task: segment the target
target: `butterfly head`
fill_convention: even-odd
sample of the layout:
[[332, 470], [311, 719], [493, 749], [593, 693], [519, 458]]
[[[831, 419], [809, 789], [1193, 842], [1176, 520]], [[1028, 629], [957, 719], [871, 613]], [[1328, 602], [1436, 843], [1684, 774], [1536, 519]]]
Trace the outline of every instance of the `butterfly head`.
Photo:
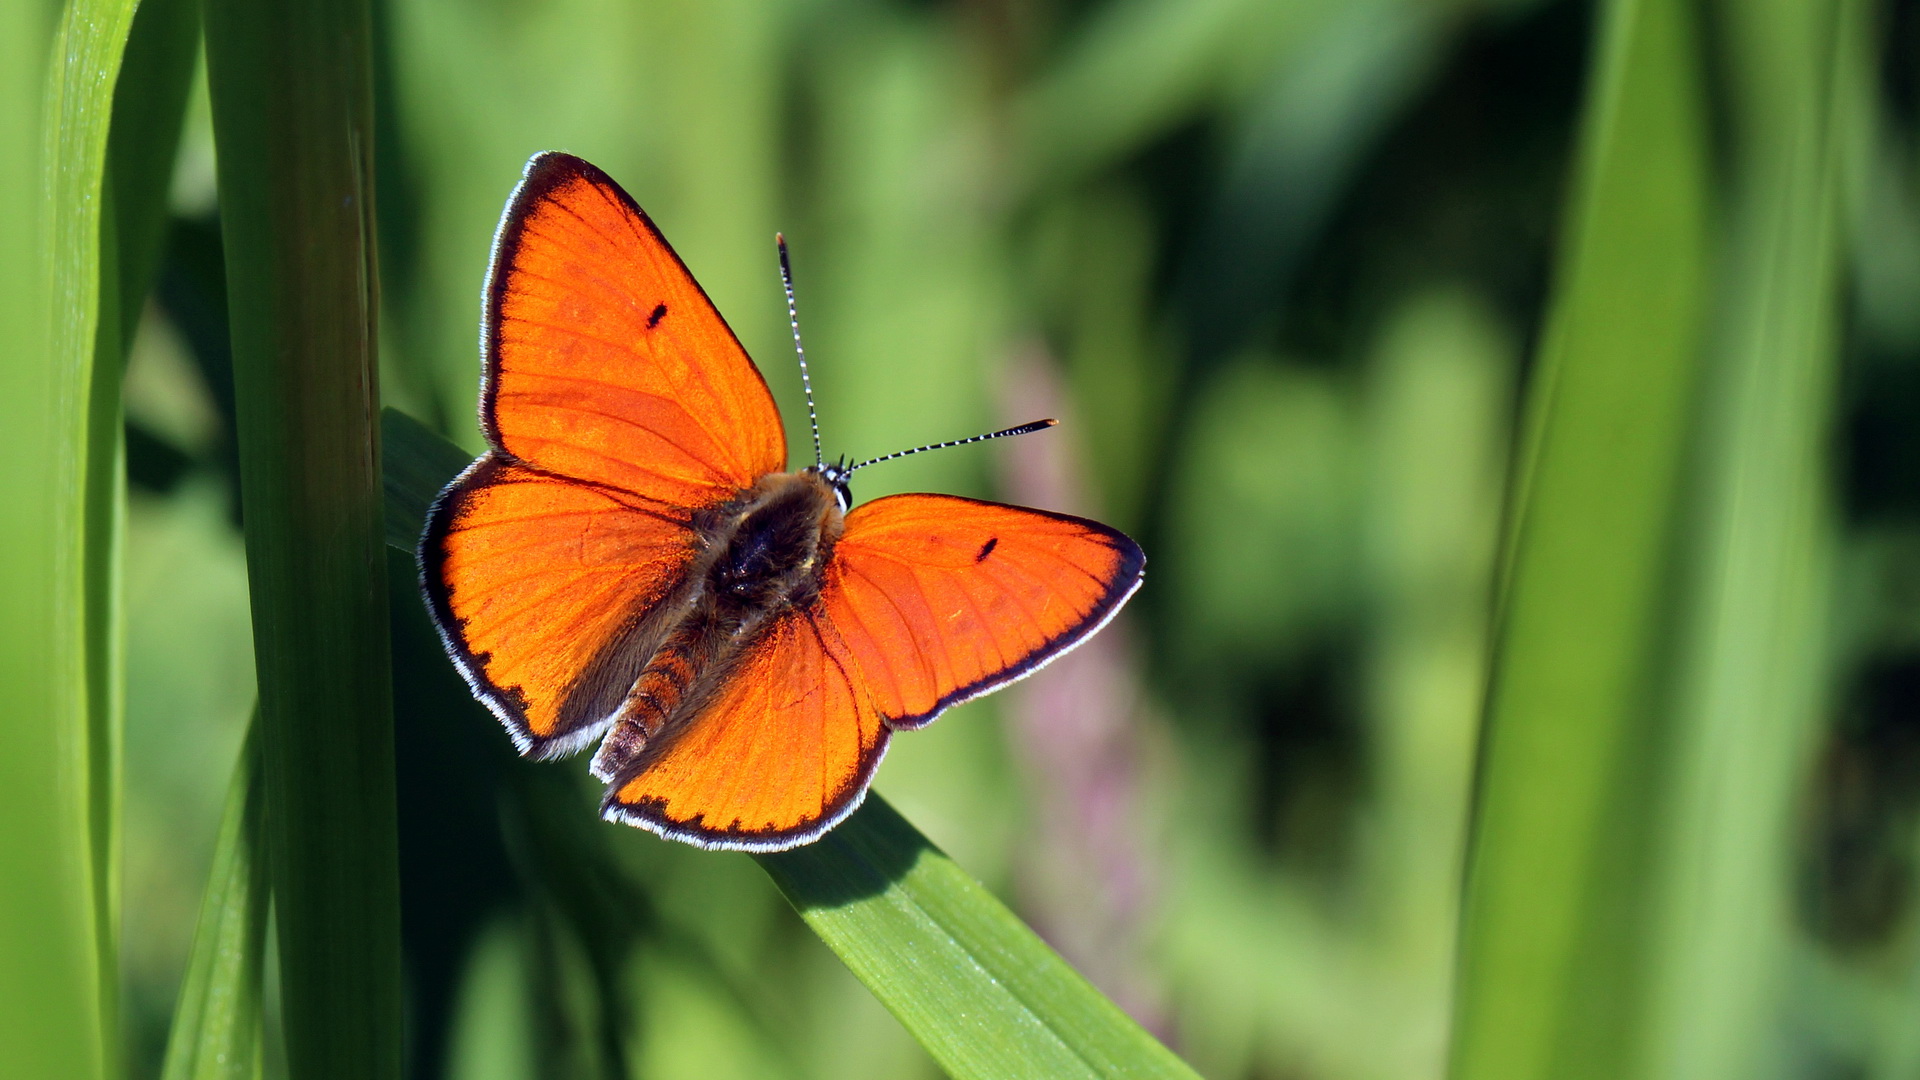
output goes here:
[[817, 473], [832, 490], [841, 513], [847, 513], [851, 507], [850, 478], [853, 470], [844, 456], [831, 463], [825, 463], [811, 467], [807, 471]]

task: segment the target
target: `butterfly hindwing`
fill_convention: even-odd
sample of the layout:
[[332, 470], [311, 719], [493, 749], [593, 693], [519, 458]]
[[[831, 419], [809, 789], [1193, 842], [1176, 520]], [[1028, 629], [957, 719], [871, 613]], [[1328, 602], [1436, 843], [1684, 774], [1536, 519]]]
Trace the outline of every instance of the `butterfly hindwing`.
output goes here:
[[830, 828], [859, 803], [884, 752], [889, 732], [854, 673], [848, 649], [808, 610], [792, 609], [777, 617], [715, 685], [703, 707], [647, 747], [610, 785], [605, 802], [606, 816], [705, 847], [773, 851], [803, 843]]
[[598, 168], [569, 154], [547, 153], [533, 157], [502, 218], [485, 293], [482, 425], [490, 443], [520, 461], [556, 475], [608, 485], [671, 505], [690, 507], [723, 501], [764, 474], [785, 468], [786, 442], [781, 420], [763, 379], [705, 293], [638, 205]]
[[834, 552], [821, 601], [824, 613], [854, 658], [863, 682], [892, 729], [923, 726], [946, 708], [1025, 676], [1101, 627], [1138, 587], [1145, 560], [1139, 546], [1116, 529], [1075, 517], [945, 495], [911, 494], [883, 498], [854, 508]]

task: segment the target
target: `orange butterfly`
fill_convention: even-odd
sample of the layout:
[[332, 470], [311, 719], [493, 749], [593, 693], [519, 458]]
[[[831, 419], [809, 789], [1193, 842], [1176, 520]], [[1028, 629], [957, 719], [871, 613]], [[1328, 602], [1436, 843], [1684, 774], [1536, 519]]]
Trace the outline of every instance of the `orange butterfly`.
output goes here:
[[[548, 152], [530, 160], [498, 226], [484, 298], [480, 422], [490, 449], [447, 487], [432, 507], [419, 552], [424, 592], [451, 658], [526, 755], [549, 758], [600, 743], [591, 771], [608, 784], [602, 814], [700, 847], [770, 851], [815, 840], [859, 805], [893, 731], [922, 727], [949, 707], [1020, 679], [1098, 630], [1140, 585], [1143, 552], [1122, 532], [1079, 518], [937, 494], [896, 495], [851, 509], [849, 475], [863, 466], [819, 461], [790, 473], [782, 421], [760, 373], [691, 275], [632, 197], [592, 164]], [[979, 438], [1038, 430], [1049, 420]]]

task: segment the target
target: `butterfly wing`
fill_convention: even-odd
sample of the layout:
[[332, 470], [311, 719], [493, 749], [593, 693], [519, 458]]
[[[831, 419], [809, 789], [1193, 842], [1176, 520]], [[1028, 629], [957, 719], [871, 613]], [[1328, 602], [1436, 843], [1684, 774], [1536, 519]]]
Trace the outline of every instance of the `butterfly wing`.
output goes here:
[[650, 654], [644, 613], [671, 591], [692, 554], [696, 535], [684, 522], [658, 512], [650, 503], [614, 489], [566, 481], [489, 454], [478, 461], [444, 492], [433, 508], [421, 547], [422, 570], [429, 606], [449, 651], [475, 692], [504, 723], [521, 752], [543, 757], [578, 750], [597, 735]]
[[914, 494], [883, 498], [854, 509], [835, 548], [821, 600], [826, 617], [854, 659], [864, 685], [891, 729], [922, 727], [947, 708], [1024, 677], [1102, 627], [1138, 587], [1146, 559], [1139, 546], [1121, 532], [1090, 520], [951, 496]]
[[889, 732], [854, 673], [852, 657], [813, 611], [792, 609], [779, 616], [715, 686], [705, 706], [649, 745], [610, 786], [602, 809], [606, 816], [710, 849], [777, 850], [805, 843], [829, 829], [858, 805], [884, 752]]
[[781, 419], [761, 375], [692, 275], [630, 196], [594, 165], [565, 154], [543, 153], [531, 159], [498, 227], [485, 295], [482, 428], [490, 444], [529, 466], [561, 476], [601, 484], [674, 506], [696, 507], [727, 499], [763, 474], [785, 469], [786, 442]]
[[500, 717], [522, 751], [544, 757], [579, 749], [597, 736], [647, 658], [657, 635], [645, 613], [679, 586], [694, 550], [693, 516], [785, 466], [785, 438], [779, 415], [758, 371], [689, 272], [632, 199], [599, 169], [568, 154], [546, 153], [532, 158], [501, 219], [485, 293], [481, 421], [492, 450], [448, 487], [430, 513], [421, 551], [423, 586], [443, 639], [477, 695]]
[[1026, 509], [938, 495], [906, 495], [865, 504], [849, 515], [816, 600], [782, 615], [717, 682], [711, 698], [651, 745], [608, 787], [605, 815], [706, 847], [775, 851], [815, 839], [858, 805], [895, 729], [922, 726], [947, 707], [1021, 678], [1098, 629], [1138, 586], [1145, 557], [1128, 537], [1099, 523]]

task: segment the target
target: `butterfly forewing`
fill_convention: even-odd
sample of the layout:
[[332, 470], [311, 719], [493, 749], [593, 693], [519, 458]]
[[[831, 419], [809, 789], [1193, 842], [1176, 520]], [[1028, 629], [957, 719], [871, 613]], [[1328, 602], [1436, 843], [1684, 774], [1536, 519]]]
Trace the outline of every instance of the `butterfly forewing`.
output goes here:
[[631, 198], [597, 168], [569, 155], [547, 153], [531, 160], [500, 222], [485, 295], [481, 423], [492, 450], [449, 487], [431, 511], [420, 557], [427, 598], [451, 655], [524, 752], [546, 755], [578, 749], [594, 737], [648, 655], [646, 612], [682, 583], [696, 541], [693, 516], [784, 466], [784, 435], [778, 413], [758, 371], [682, 263]]
[[712, 304], [652, 223], [624, 191], [596, 167], [569, 155], [548, 153], [532, 159], [497, 233], [484, 328], [487, 374], [482, 407], [483, 426], [492, 445], [535, 467], [566, 477], [605, 484], [675, 506], [699, 506], [728, 498], [764, 474], [784, 469], [786, 446], [781, 420], [762, 377]]

